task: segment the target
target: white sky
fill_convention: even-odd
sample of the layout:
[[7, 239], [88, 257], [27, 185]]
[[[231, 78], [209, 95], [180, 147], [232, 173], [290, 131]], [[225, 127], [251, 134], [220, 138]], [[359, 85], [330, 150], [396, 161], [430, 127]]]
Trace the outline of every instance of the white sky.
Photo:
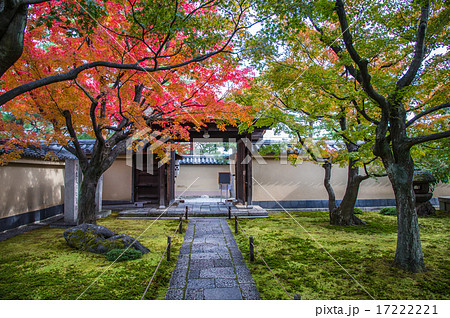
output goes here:
[[268, 140], [289, 140], [291, 139], [288, 134], [287, 134], [283, 132], [276, 134], [275, 133], [272, 129], [270, 129], [265, 132], [263, 139]]

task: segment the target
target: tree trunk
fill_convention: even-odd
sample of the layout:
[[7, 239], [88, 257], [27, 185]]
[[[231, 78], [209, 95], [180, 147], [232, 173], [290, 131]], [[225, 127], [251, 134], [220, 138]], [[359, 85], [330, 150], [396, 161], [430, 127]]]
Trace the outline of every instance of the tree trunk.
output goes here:
[[424, 271], [425, 267], [419, 231], [418, 218], [415, 207], [415, 197], [413, 189], [413, 179], [414, 165], [411, 157], [409, 151], [403, 153], [397, 163], [388, 163], [386, 169], [394, 190], [396, 202], [398, 227], [397, 246], [394, 261], [394, 265], [407, 271], [416, 272]]
[[3, 8], [0, 8], [0, 77], [19, 59], [22, 54], [23, 50], [24, 34], [27, 21], [27, 17], [28, 5], [20, 4], [20, 1], [4, 1]]
[[88, 223], [91, 224], [96, 224], [96, 191], [99, 180], [103, 174], [112, 164], [120, 153], [122, 153], [126, 148], [126, 141], [122, 140], [113, 148], [99, 145], [98, 143], [95, 144], [90, 160], [81, 163], [81, 167], [83, 174], [83, 180], [81, 184], [78, 206], [79, 207], [78, 224]]
[[324, 168], [325, 172], [324, 181], [324, 185], [328, 194], [328, 207], [330, 215], [331, 217], [331, 213], [336, 209], [336, 203], [335, 194], [333, 189], [330, 183], [331, 175], [331, 170], [332, 166], [330, 162], [326, 161], [322, 166]]
[[[410, 146], [406, 133], [406, 112], [401, 105], [390, 105], [390, 114], [384, 113], [381, 122], [377, 127], [376, 134], [376, 141], [374, 149], [374, 154], [380, 156], [394, 191], [396, 202], [398, 228], [396, 252], [393, 263], [396, 266], [410, 272], [419, 272], [425, 270], [425, 266], [421, 244], [418, 221], [415, 205], [415, 197], [413, 186], [414, 163], [410, 153]], [[389, 130], [389, 138], [387, 134]]]
[[354, 215], [354, 208], [358, 195], [360, 183], [365, 179], [359, 175], [359, 168], [355, 166], [353, 159], [349, 159], [347, 185], [345, 193], [343, 199], [339, 205], [339, 207], [330, 213], [330, 224], [334, 225], [345, 226], [361, 225], [365, 225], [366, 223]]
[[83, 175], [83, 180], [80, 188], [79, 203], [78, 205], [79, 209], [78, 220], [78, 224], [88, 223], [91, 224], [96, 224], [96, 191], [97, 185], [101, 175], [97, 177], [98, 173], [90, 167]]

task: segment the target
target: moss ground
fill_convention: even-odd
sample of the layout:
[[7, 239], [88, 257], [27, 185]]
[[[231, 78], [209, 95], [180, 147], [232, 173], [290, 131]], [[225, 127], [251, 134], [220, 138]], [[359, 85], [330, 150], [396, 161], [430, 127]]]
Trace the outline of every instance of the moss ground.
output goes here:
[[[151, 252], [136, 260], [115, 263], [110, 267], [111, 263], [102, 255], [76, 250], [68, 246], [63, 237], [64, 229], [51, 228], [47, 227], [31, 231], [4, 241], [0, 242], [0, 299], [76, 299], [88, 286], [92, 285], [79, 299], [140, 299], [166, 247], [167, 237], [172, 235], [177, 225], [178, 220], [158, 220], [138, 239], [142, 244], [149, 248]], [[147, 294], [146, 299], [164, 299], [172, 271], [175, 267], [179, 249], [181, 245], [183, 236], [177, 234], [172, 240], [172, 259], [169, 263], [164, 259]], [[137, 238], [154, 220], [142, 220], [116, 219], [117, 214], [112, 215], [97, 222], [120, 234], [126, 234]], [[94, 280], [103, 272], [106, 272], [93, 284]]]
[[[360, 217], [367, 222], [368, 226], [350, 227], [329, 226], [328, 212], [298, 212], [290, 214], [303, 226], [304, 230], [291, 218], [285, 213], [272, 213], [268, 219], [243, 219], [239, 221], [246, 233], [254, 237], [254, 244], [269, 266], [290, 294], [300, 294], [303, 299], [371, 299], [369, 295], [335, 262], [333, 258], [346, 270], [376, 299], [450, 299], [449, 233], [450, 214], [438, 212], [437, 217], [419, 218], [421, 238], [425, 261], [428, 269], [425, 273], [412, 274], [390, 266], [395, 254], [397, 229], [396, 217], [381, 215], [377, 212], [364, 212]], [[246, 261], [255, 280], [262, 299], [289, 299], [256, 253], [254, 263]], [[240, 249], [247, 261], [249, 253], [247, 237], [240, 231], [235, 237]], [[234, 233], [234, 220], [228, 221]]]

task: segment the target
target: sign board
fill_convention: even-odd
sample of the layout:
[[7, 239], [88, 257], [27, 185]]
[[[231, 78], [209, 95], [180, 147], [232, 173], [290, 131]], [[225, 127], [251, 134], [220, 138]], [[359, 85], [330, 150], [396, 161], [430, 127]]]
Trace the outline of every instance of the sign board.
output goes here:
[[231, 182], [231, 174], [228, 172], [219, 172], [219, 184], [230, 184]]

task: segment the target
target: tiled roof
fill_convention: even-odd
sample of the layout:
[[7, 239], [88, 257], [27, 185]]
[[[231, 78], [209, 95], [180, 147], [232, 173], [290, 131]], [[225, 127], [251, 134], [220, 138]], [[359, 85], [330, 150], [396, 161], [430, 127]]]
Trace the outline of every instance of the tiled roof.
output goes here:
[[[46, 144], [42, 141], [40, 146], [29, 145], [29, 146], [23, 149], [21, 156], [22, 158], [43, 159], [48, 154], [53, 154], [60, 160], [72, 159], [76, 159], [76, 157], [62, 146], [57, 143]], [[91, 154], [96, 140], [79, 140], [80, 145], [82, 149], [87, 153], [85, 154]], [[0, 148], [0, 153], [4, 152]]]
[[60, 160], [73, 159], [77, 158], [60, 145], [56, 143], [52, 143], [48, 145], [42, 144], [40, 147], [32, 146], [23, 149], [21, 156], [24, 158], [42, 159], [48, 154], [52, 153]]
[[[298, 145], [293, 145], [293, 144], [286, 141], [272, 140], [265, 140], [258, 146], [260, 147], [271, 146], [280, 144], [281, 145], [286, 149], [288, 154], [305, 154], [305, 150], [300, 146], [297, 144]], [[334, 141], [326, 141], [327, 146], [331, 149], [333, 150], [337, 150], [340, 144]]]
[[183, 165], [224, 165], [228, 164], [228, 157], [226, 156], [220, 156], [222, 157], [207, 155], [182, 155], [182, 159], [180, 160], [180, 164]]

